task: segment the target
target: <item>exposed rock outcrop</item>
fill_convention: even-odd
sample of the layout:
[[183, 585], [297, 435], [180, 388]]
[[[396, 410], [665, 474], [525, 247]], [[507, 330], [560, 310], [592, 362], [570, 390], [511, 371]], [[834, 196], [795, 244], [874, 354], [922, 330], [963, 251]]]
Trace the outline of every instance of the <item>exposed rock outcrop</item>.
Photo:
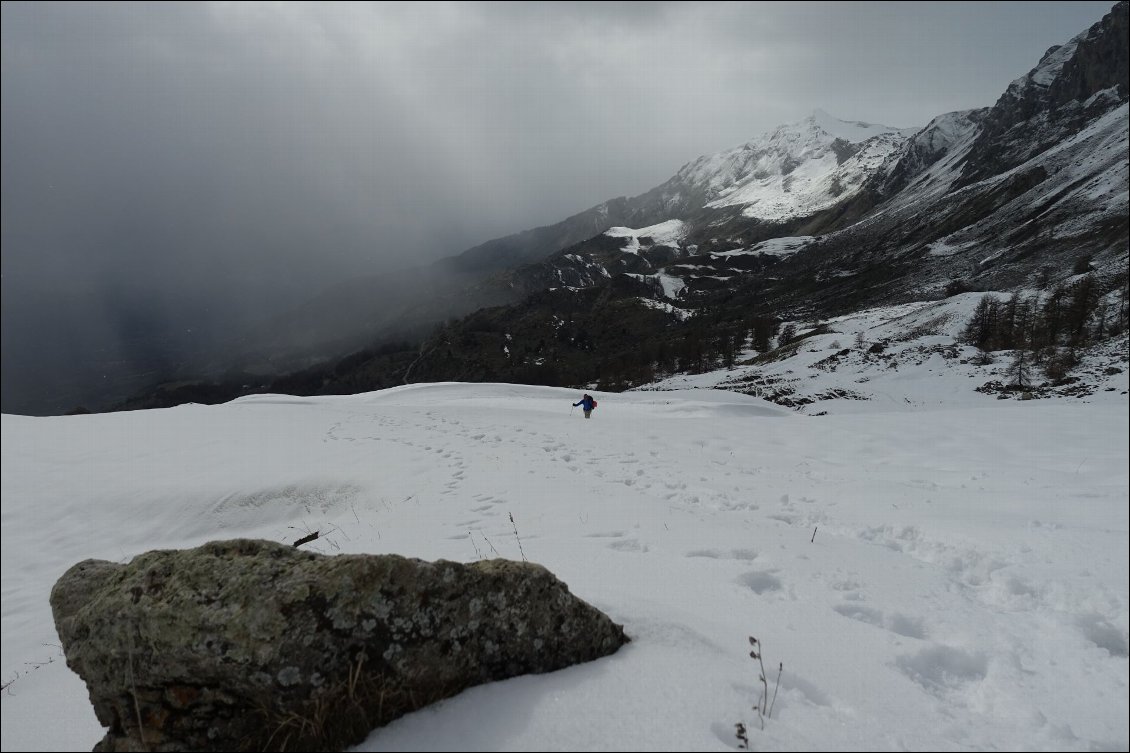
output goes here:
[[1036, 67], [1025, 76], [1013, 81], [986, 116], [983, 129], [971, 149], [956, 187], [966, 186], [1012, 169], [1075, 134], [1100, 115], [1124, 103], [1127, 98], [1128, 53], [1127, 32], [1128, 2], [1122, 0], [1100, 21], [1065, 44], [1049, 49]]
[[89, 559], [70, 568], [53, 587], [51, 604], [68, 665], [86, 681], [97, 717], [109, 730], [96, 750], [339, 750], [363, 740], [372, 728], [471, 686], [522, 674], [547, 672], [610, 654], [628, 640], [620, 626], [569, 592], [567, 586], [540, 565], [499, 560], [463, 564], [441, 560], [433, 563], [391, 555], [317, 555], [264, 540], [212, 542], [193, 550], [151, 551], [124, 565]]

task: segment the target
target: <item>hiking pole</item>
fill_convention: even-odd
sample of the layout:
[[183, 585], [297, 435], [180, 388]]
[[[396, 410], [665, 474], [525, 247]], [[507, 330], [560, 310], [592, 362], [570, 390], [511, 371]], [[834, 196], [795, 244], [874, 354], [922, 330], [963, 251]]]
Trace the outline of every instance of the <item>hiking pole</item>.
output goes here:
[[574, 411], [576, 406], [574, 404], [571, 408], [570, 415], [572, 415], [573, 411]]

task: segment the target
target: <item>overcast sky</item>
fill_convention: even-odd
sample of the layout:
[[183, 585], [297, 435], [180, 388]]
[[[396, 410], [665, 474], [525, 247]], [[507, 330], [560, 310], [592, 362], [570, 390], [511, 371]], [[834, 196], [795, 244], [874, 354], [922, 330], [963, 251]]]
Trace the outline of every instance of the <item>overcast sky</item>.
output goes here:
[[1102, 17], [1112, 2], [973, 3], [480, 4], [4, 3], [2, 31], [4, 272], [22, 272], [25, 264], [72, 275], [76, 265], [107, 265], [102, 271], [194, 271], [201, 262], [221, 270], [241, 259], [256, 264], [317, 254], [322, 268], [373, 258], [421, 260], [454, 253], [485, 239], [554, 221], [615, 196], [641, 194], [699, 155], [731, 147], [820, 107], [838, 117], [902, 126], [921, 125], [941, 112], [992, 104], [1010, 81], [1028, 71], [1050, 45], [1064, 42]]
[[562, 219], [609, 198], [645, 192], [697, 156], [734, 146], [820, 108], [838, 117], [904, 127], [921, 125], [942, 112], [991, 105], [1011, 81], [1030, 70], [1049, 46], [1065, 42], [1109, 12], [1112, 2], [534, 4], [174, 3], [2, 3], [2, 227], [5, 340], [16, 326], [12, 312], [68, 291], [78, 312], [98, 298], [139, 311], [162, 304], [172, 312], [187, 298], [238, 296], [251, 308], [267, 306], [344, 275], [449, 256], [485, 240]]

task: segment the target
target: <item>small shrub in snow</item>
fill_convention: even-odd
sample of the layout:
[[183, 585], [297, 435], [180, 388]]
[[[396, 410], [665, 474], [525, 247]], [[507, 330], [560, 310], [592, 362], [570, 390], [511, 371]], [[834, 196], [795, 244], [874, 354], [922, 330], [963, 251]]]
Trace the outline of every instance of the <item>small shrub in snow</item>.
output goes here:
[[1044, 365], [1044, 371], [1047, 377], [1055, 383], [1059, 383], [1067, 377], [1072, 368], [1076, 365], [1078, 360], [1074, 350], [1067, 348], [1062, 349], [1053, 349], [1046, 359]]
[[995, 360], [991, 353], [984, 351], [979, 351], [972, 359], [972, 364], [980, 366], [987, 366], [993, 364]]
[[512, 513], [509, 513], [509, 518], [512, 525], [514, 529], [515, 537], [517, 541], [522, 558], [523, 562], [528, 561], [524, 553], [524, 552]]
[[749, 750], [749, 743], [746, 726], [741, 721], [735, 724], [736, 729], [735, 734], [739, 742], [738, 749]]
[[1011, 383], [1014, 387], [1027, 389], [1032, 386], [1031, 371], [1026, 352], [1022, 349], [1016, 351], [1013, 361], [1009, 367], [1008, 374]]
[[[781, 675], [783, 671], [783, 663], [779, 663], [779, 669], [771, 701], [769, 695], [766, 675], [762, 658], [761, 645], [758, 639], [749, 635], [749, 641], [751, 646], [750, 657], [758, 662], [759, 670], [759, 680], [762, 685], [762, 692], [753, 708], [757, 713], [761, 729], [763, 730], [765, 719], [771, 717], [774, 706]], [[748, 739], [746, 735], [746, 726], [740, 722], [735, 725], [735, 734], [739, 742], [739, 748], [748, 750]]]

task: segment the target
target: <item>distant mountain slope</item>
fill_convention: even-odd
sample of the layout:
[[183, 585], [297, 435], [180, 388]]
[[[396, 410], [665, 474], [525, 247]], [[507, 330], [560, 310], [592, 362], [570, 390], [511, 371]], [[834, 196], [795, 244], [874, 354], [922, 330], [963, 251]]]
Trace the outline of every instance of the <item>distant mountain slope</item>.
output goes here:
[[[492, 240], [429, 266], [358, 279], [323, 292], [253, 331], [241, 333], [214, 360], [214, 376], [232, 368], [283, 373], [375, 343], [420, 338], [438, 323], [483, 307], [512, 303], [541, 285], [510, 276], [510, 271], [537, 262], [615, 227], [646, 227], [679, 215], [697, 217], [696, 230], [720, 219], [738, 219], [744, 237], [774, 237], [781, 227], [855, 195], [911, 130], [839, 120], [819, 111], [798, 123], [782, 126], [737, 148], [699, 158], [683, 166], [670, 180], [637, 197], [611, 199], [555, 224]], [[757, 219], [756, 229], [742, 219]]]
[[[1048, 52], [1031, 72], [1011, 83], [992, 107], [938, 115], [918, 131], [839, 120], [821, 112], [735, 147], [685, 164], [669, 181], [637, 197], [604, 202], [563, 222], [490, 242], [435, 266], [435, 273], [377, 288], [358, 285], [352, 296], [368, 296], [383, 333], [414, 331], [488, 305], [426, 337], [405, 371], [401, 358], [378, 357], [320, 374], [324, 389], [402, 381], [486, 380], [552, 384], [598, 383], [618, 388], [646, 383], [658, 373], [702, 369], [754, 339], [767, 346], [766, 328], [782, 321], [847, 315], [857, 310], [940, 298], [967, 290], [1068, 290], [1089, 269], [1100, 297], [1127, 289], [1130, 177], [1128, 173], [1127, 2], [1123, 0], [1091, 28]], [[340, 339], [355, 327], [332, 330]]]
[[[991, 233], [1009, 235], [1008, 248], [992, 250], [1003, 264], [1019, 255], [1031, 259], [1034, 241], [1019, 236], [1038, 233], [1020, 206], [990, 217], [1046, 180], [1049, 163], [1033, 160], [1075, 137], [1127, 99], [1127, 5], [1120, 1], [1104, 19], [1062, 46], [1051, 48], [1031, 72], [1011, 83], [994, 107], [940, 115], [920, 130], [840, 120], [819, 110], [799, 122], [782, 126], [737, 147], [693, 160], [664, 183], [640, 195], [607, 200], [558, 223], [492, 240], [430, 266], [393, 277], [361, 280], [315, 298], [293, 314], [239, 341], [241, 351], [258, 345], [258, 360], [289, 354], [308, 361], [310, 354], [345, 350], [347, 345], [419, 335], [439, 322], [487, 306], [513, 302], [556, 281], [606, 278], [605, 273], [643, 273], [656, 264], [615, 263], [598, 273], [583, 249], [601, 245], [600, 235], [613, 227], [644, 228], [675, 220], [685, 223], [680, 252], [745, 249], [769, 238], [834, 234], [868, 217], [875, 225], [858, 227], [824, 250], [829, 259], [842, 258], [846, 243], [855, 257], [915, 253], [936, 240], [955, 248], [946, 236], [971, 225], [992, 226]], [[1074, 221], [1083, 214], [1097, 215], [1074, 235], [1079, 255], [1102, 253], [1101, 237], [1119, 237], [1118, 201], [1094, 209], [1056, 194], [1073, 181], [1093, 181], [1119, 188], [1118, 166], [1107, 161], [1070, 171], [1020, 202], [1039, 208], [1040, 225], [1053, 218]], [[1089, 160], [1085, 152], [1096, 145], [1088, 139], [1068, 149], [1062, 160]], [[541, 263], [556, 254], [555, 271], [514, 272], [525, 265]], [[936, 289], [947, 272], [931, 262], [924, 283]], [[954, 240], [969, 247], [992, 239], [968, 233]], [[1010, 285], [1033, 270], [1026, 267], [1019, 274], [991, 275]], [[1118, 123], [1099, 129], [1117, 141]], [[974, 265], [960, 273], [977, 278], [983, 272]], [[1048, 201], [1059, 207], [1051, 217], [1043, 215]], [[1027, 170], [1008, 173], [1030, 162]]]
[[[734, 349], [723, 340], [749, 336], [759, 320], [844, 315], [863, 308], [934, 299], [964, 290], [1065, 289], [1082, 269], [1092, 269], [1102, 295], [1126, 289], [1128, 255], [1128, 112], [1124, 70], [1126, 2], [1121, 2], [1100, 22], [1048, 56], [1028, 75], [1013, 83], [994, 107], [940, 115], [914, 134], [865, 124], [852, 131], [821, 113], [740, 147], [692, 162], [661, 188], [671, 211], [644, 224], [616, 227], [559, 252], [540, 263], [501, 274], [494, 283], [532, 296], [521, 304], [468, 318], [424, 346], [428, 353], [445, 353], [442, 363], [424, 359], [414, 372], [414, 379], [443, 379], [448, 374], [501, 379], [522, 370], [492, 356], [494, 331], [522, 341], [552, 343], [543, 365], [583, 382], [581, 362], [590, 361], [589, 378], [629, 384], [656, 369], [692, 370], [703, 365], [695, 349], [710, 351], [715, 359]], [[827, 189], [837, 177], [847, 186], [840, 197], [830, 197]]]
[[[525, 286], [599, 284], [616, 274], [650, 274], [657, 282], [677, 277], [684, 298], [720, 279], [733, 281], [763, 272], [766, 228], [771, 236], [822, 236], [791, 244], [790, 275], [824, 277], [832, 292], [866, 269], [882, 265], [890, 282], [870, 294], [876, 304], [884, 295], [906, 299], [937, 294], [954, 281], [985, 288], [1015, 286], [1040, 276], [1064, 277], [1082, 255], [1125, 267], [1127, 227], [1127, 96], [1124, 65], [1126, 3], [1120, 3], [1102, 22], [1046, 56], [1032, 72], [1012, 83], [995, 107], [940, 115], [913, 135], [863, 124], [854, 135], [866, 140], [852, 144], [838, 134], [839, 123], [822, 114], [779, 130], [741, 148], [698, 160], [680, 171], [679, 178], [708, 199], [700, 210], [668, 215], [665, 221], [681, 223], [678, 241], [626, 253], [607, 234], [565, 250], [538, 267], [512, 276], [529, 280]], [[796, 192], [784, 190], [789, 177], [798, 173]], [[834, 198], [827, 189], [838, 181], [843, 191]], [[858, 151], [847, 157], [845, 143]]]
[[889, 152], [916, 130], [837, 120], [820, 110], [796, 124], [785, 125], [735, 148], [699, 158], [683, 166], [670, 180], [637, 197], [611, 199], [554, 225], [526, 231], [485, 243], [439, 264], [465, 271], [494, 271], [537, 260], [616, 226], [646, 226], [673, 216], [711, 207], [742, 206], [747, 216], [775, 222], [810, 213], [857, 189]]

